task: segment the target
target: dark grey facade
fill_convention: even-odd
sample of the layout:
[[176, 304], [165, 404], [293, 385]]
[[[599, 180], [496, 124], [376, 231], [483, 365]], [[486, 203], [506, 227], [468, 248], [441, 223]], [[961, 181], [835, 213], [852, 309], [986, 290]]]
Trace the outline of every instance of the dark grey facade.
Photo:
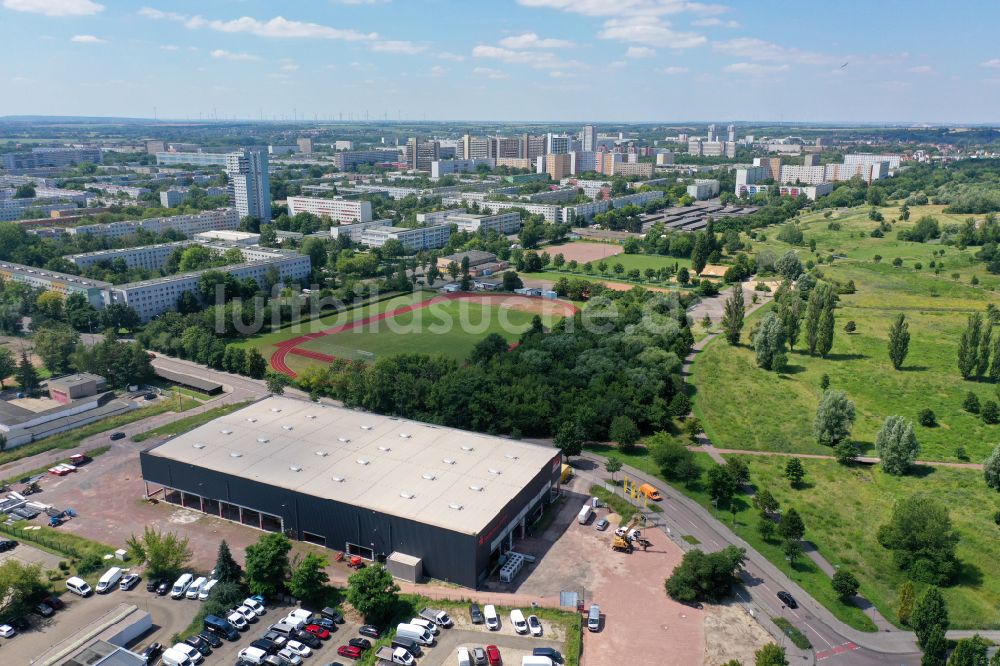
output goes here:
[[[205, 499], [200, 505], [188, 503], [184, 505], [218, 515], [219, 502], [280, 518], [283, 531], [291, 538], [321, 543], [332, 549], [359, 552], [358, 547], [369, 550], [375, 559], [383, 559], [395, 551], [422, 558], [424, 575], [474, 588], [485, 578], [495, 560], [496, 542], [505, 533], [523, 524], [526, 514], [530, 515], [550, 500], [547, 490], [558, 485], [561, 459], [556, 451], [551, 463], [527, 482], [519, 494], [505, 506], [497, 507], [496, 516], [479, 535], [471, 535], [426, 523], [307, 494], [173, 460], [144, 451], [140, 453], [142, 475], [146, 482]], [[432, 516], [438, 522], [447, 522], [447, 516]], [[222, 517], [228, 517], [223, 506]]]

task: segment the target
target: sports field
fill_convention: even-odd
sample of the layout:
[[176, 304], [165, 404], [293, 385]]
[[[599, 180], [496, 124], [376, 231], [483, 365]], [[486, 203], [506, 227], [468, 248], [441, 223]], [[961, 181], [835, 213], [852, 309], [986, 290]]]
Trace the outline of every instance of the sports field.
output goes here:
[[372, 361], [380, 357], [403, 353], [440, 353], [456, 359], [465, 359], [479, 340], [492, 333], [498, 333], [513, 343], [529, 327], [533, 317], [538, 314], [547, 328], [578, 309], [568, 302], [508, 294], [478, 294], [456, 293], [427, 298], [405, 297], [384, 302], [373, 308], [360, 309], [351, 316], [342, 315], [343, 323], [297, 335], [286, 334], [283, 339], [270, 341], [270, 361], [273, 368], [293, 377], [310, 363], [328, 363], [336, 358], [343, 358]]

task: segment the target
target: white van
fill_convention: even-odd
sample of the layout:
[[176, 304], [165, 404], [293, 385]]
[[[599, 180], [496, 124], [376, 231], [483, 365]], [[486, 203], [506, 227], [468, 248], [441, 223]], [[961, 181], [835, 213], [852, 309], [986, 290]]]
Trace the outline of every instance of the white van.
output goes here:
[[598, 604], [591, 604], [589, 611], [587, 625], [588, 630], [592, 632], [597, 632], [600, 628], [600, 609]]
[[458, 666], [471, 666], [471, 661], [469, 652], [466, 647], [459, 647], [457, 653], [457, 660]]
[[204, 656], [194, 647], [185, 643], [176, 643], [172, 649], [183, 654], [185, 654], [192, 663], [198, 664], [204, 661]]
[[181, 575], [174, 584], [171, 591], [171, 597], [175, 599], [180, 599], [184, 596], [193, 579], [193, 575], [190, 573], [186, 573]]
[[96, 586], [96, 592], [102, 594], [112, 591], [121, 579], [122, 575], [122, 569], [118, 567], [112, 567], [101, 576]]
[[522, 657], [521, 666], [553, 666], [553, 662], [549, 657], [528, 655]]
[[307, 622], [312, 618], [313, 614], [312, 612], [304, 609], [299, 608], [290, 612], [288, 617], [292, 617], [300, 619], [305, 622]]
[[264, 650], [253, 647], [247, 647], [239, 652], [238, 657], [242, 660], [254, 664], [263, 664], [267, 654]]
[[86, 597], [92, 593], [91, 587], [83, 579], [74, 576], [66, 580], [66, 587], [69, 591], [79, 595], [79, 596]]
[[197, 599], [200, 593], [202, 586], [207, 583], [207, 578], [203, 576], [200, 576], [193, 581], [186, 591], [185, 595], [187, 599]]
[[199, 601], [205, 601], [208, 597], [212, 589], [219, 581], [215, 579], [211, 579], [202, 585], [199, 591], [198, 596]]
[[586, 524], [589, 520], [593, 513], [593, 509], [589, 503], [583, 506], [578, 515], [578, 524]]
[[524, 634], [528, 633], [528, 626], [521, 609], [515, 609], [511, 611], [510, 616], [511, 621], [515, 630], [519, 634]]
[[194, 662], [185, 654], [172, 648], [168, 648], [161, 654], [161, 663], [164, 666], [194, 666]]
[[397, 626], [397, 637], [409, 638], [423, 645], [430, 646], [434, 645], [434, 636], [427, 630], [420, 626], [406, 623], [402, 623]]
[[425, 619], [421, 618], [412, 618], [409, 622], [411, 624], [423, 627], [424, 628], [431, 633], [435, 635], [439, 634], [440, 630], [435, 623]]
[[487, 628], [492, 631], [500, 630], [500, 624], [499, 617], [496, 611], [495, 606], [491, 604], [484, 605], [483, 611]]

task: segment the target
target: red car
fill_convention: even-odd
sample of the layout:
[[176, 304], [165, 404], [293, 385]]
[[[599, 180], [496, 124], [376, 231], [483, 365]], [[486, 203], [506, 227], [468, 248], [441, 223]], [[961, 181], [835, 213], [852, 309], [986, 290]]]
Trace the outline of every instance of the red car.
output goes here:
[[487, 645], [486, 648], [487, 657], [489, 666], [502, 666], [502, 660], [499, 649], [496, 645]]
[[309, 624], [304, 627], [304, 631], [305, 631], [323, 640], [329, 639], [331, 635], [328, 629], [315, 624]]
[[362, 655], [362, 650], [355, 646], [347, 645], [338, 646], [337, 653], [339, 656], [346, 657], [353, 659], [359, 659]]

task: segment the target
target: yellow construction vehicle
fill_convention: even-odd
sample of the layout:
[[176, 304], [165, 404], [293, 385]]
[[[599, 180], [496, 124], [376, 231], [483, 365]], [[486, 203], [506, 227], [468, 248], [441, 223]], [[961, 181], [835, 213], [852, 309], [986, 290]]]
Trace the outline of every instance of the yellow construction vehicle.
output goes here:
[[615, 535], [612, 545], [612, 549], [619, 552], [631, 553], [633, 549], [631, 542], [624, 537]]

